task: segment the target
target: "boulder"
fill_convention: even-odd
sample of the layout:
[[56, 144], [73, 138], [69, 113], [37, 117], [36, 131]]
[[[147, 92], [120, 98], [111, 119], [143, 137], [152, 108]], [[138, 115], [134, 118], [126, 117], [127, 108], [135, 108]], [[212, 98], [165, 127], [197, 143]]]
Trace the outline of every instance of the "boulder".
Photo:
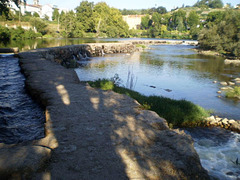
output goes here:
[[220, 89], [225, 91], [226, 90], [233, 90], [233, 88], [228, 86], [224, 87], [220, 88]]
[[227, 118], [222, 119], [221, 121], [224, 126], [227, 125], [228, 125], [229, 121]]
[[235, 122], [231, 124], [230, 127], [231, 130], [236, 132], [240, 133], [240, 124], [236, 122]]
[[221, 85], [226, 86], [228, 85], [227, 82], [220, 82]]
[[235, 83], [233, 82], [229, 82], [227, 83], [231, 86], [235, 85]]

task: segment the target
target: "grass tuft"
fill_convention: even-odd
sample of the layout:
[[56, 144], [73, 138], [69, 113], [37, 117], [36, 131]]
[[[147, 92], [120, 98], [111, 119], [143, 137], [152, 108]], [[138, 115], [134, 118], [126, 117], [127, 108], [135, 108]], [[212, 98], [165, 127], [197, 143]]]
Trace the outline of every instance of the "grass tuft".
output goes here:
[[99, 78], [99, 80], [92, 82], [88, 82], [91, 86], [96, 88], [100, 88], [104, 90], [110, 90], [110, 89], [118, 93], [127, 95], [136, 100], [141, 104], [143, 109], [149, 109], [156, 112], [159, 116], [165, 118], [168, 122], [170, 124], [173, 126], [183, 127], [190, 126], [196, 126], [196, 125], [201, 123], [204, 119], [205, 118], [210, 116], [210, 111], [206, 110], [203, 108], [189, 101], [183, 100], [176, 100], [160, 96], [145, 96], [135, 91], [122, 87], [120, 87], [116, 85], [111, 81], [106, 79], [100, 80]]

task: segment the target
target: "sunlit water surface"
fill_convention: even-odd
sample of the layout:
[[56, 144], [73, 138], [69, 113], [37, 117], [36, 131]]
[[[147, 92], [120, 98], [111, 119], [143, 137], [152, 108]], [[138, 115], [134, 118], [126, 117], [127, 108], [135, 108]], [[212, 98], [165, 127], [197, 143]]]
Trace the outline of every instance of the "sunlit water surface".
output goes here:
[[112, 78], [117, 73], [122, 81], [121, 85], [127, 87], [146, 95], [156, 95], [163, 96], [175, 99], [186, 99], [202, 106], [207, 109], [212, 109], [219, 116], [237, 119], [240, 119], [240, 105], [239, 101], [223, 98], [219, 98], [217, 92], [221, 86], [219, 83], [213, 83], [213, 81], [230, 81], [240, 76], [240, 66], [226, 65], [224, 63], [224, 59], [220, 57], [215, 57], [200, 55], [193, 51], [193, 46], [174, 45], [160, 45], [156, 46], [152, 46], [151, 49], [131, 54], [122, 54], [106, 55], [103, 57], [95, 57], [81, 63], [81, 68], [75, 69], [81, 81], [91, 80], [95, 80], [99, 78]]

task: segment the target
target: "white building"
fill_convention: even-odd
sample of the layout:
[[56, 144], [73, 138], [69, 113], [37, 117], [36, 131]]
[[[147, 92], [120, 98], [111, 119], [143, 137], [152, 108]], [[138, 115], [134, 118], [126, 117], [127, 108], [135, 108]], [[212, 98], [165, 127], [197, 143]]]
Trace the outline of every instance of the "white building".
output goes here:
[[146, 16], [144, 15], [125, 15], [124, 14], [123, 19], [128, 25], [130, 30], [131, 29], [140, 29], [141, 25], [141, 21], [142, 17]]
[[[39, 4], [39, 0], [34, 0], [34, 3], [32, 4], [27, 4], [21, 3], [18, 8], [15, 4], [14, 2], [10, 1], [9, 5], [10, 9], [17, 11], [19, 11], [19, 8], [20, 8], [21, 13], [24, 14], [26, 13], [24, 12], [29, 12], [33, 15], [34, 13], [38, 13], [40, 17], [41, 18], [45, 18], [47, 15], [49, 18], [49, 20], [52, 20], [52, 16], [53, 12], [56, 7], [56, 6], [50, 4], [42, 5]], [[65, 12], [67, 12], [67, 10], [61, 9], [62, 10]]]

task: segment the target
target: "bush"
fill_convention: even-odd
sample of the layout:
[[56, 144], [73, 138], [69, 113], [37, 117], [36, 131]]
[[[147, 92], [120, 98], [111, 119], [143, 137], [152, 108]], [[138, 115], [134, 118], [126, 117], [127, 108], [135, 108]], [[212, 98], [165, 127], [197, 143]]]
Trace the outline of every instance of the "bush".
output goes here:
[[9, 29], [5, 27], [0, 26], [0, 40], [3, 41], [7, 42], [8, 41], [11, 39], [13, 40], [30, 39], [34, 39], [38, 37], [42, 37], [42, 34], [38, 33], [35, 33], [32, 29], [28, 30], [24, 30], [23, 28], [19, 27], [18, 27], [15, 29]]
[[47, 25], [42, 19], [34, 17], [35, 18], [31, 18], [31, 25], [36, 28], [38, 32], [39, 32], [43, 35], [45, 35], [47, 32], [46, 27], [47, 29]]
[[3, 41], [9, 41], [11, 37], [9, 29], [0, 25], [0, 40]]
[[215, 50], [221, 53], [222, 53], [233, 56], [240, 57], [240, 37], [239, 32], [240, 22], [239, 24], [240, 12], [238, 11], [230, 10], [228, 11], [223, 11], [211, 13], [208, 15], [206, 28], [203, 29], [200, 33], [198, 38], [200, 46], [202, 49]]
[[226, 97], [231, 98], [239, 98], [240, 100], [240, 86], [235, 86], [233, 90], [230, 90], [226, 92]]
[[90, 86], [97, 88], [99, 88], [103, 90], [113, 90], [114, 88], [114, 83], [111, 81], [107, 79], [99, 79], [93, 82], [87, 82], [91, 85]]

